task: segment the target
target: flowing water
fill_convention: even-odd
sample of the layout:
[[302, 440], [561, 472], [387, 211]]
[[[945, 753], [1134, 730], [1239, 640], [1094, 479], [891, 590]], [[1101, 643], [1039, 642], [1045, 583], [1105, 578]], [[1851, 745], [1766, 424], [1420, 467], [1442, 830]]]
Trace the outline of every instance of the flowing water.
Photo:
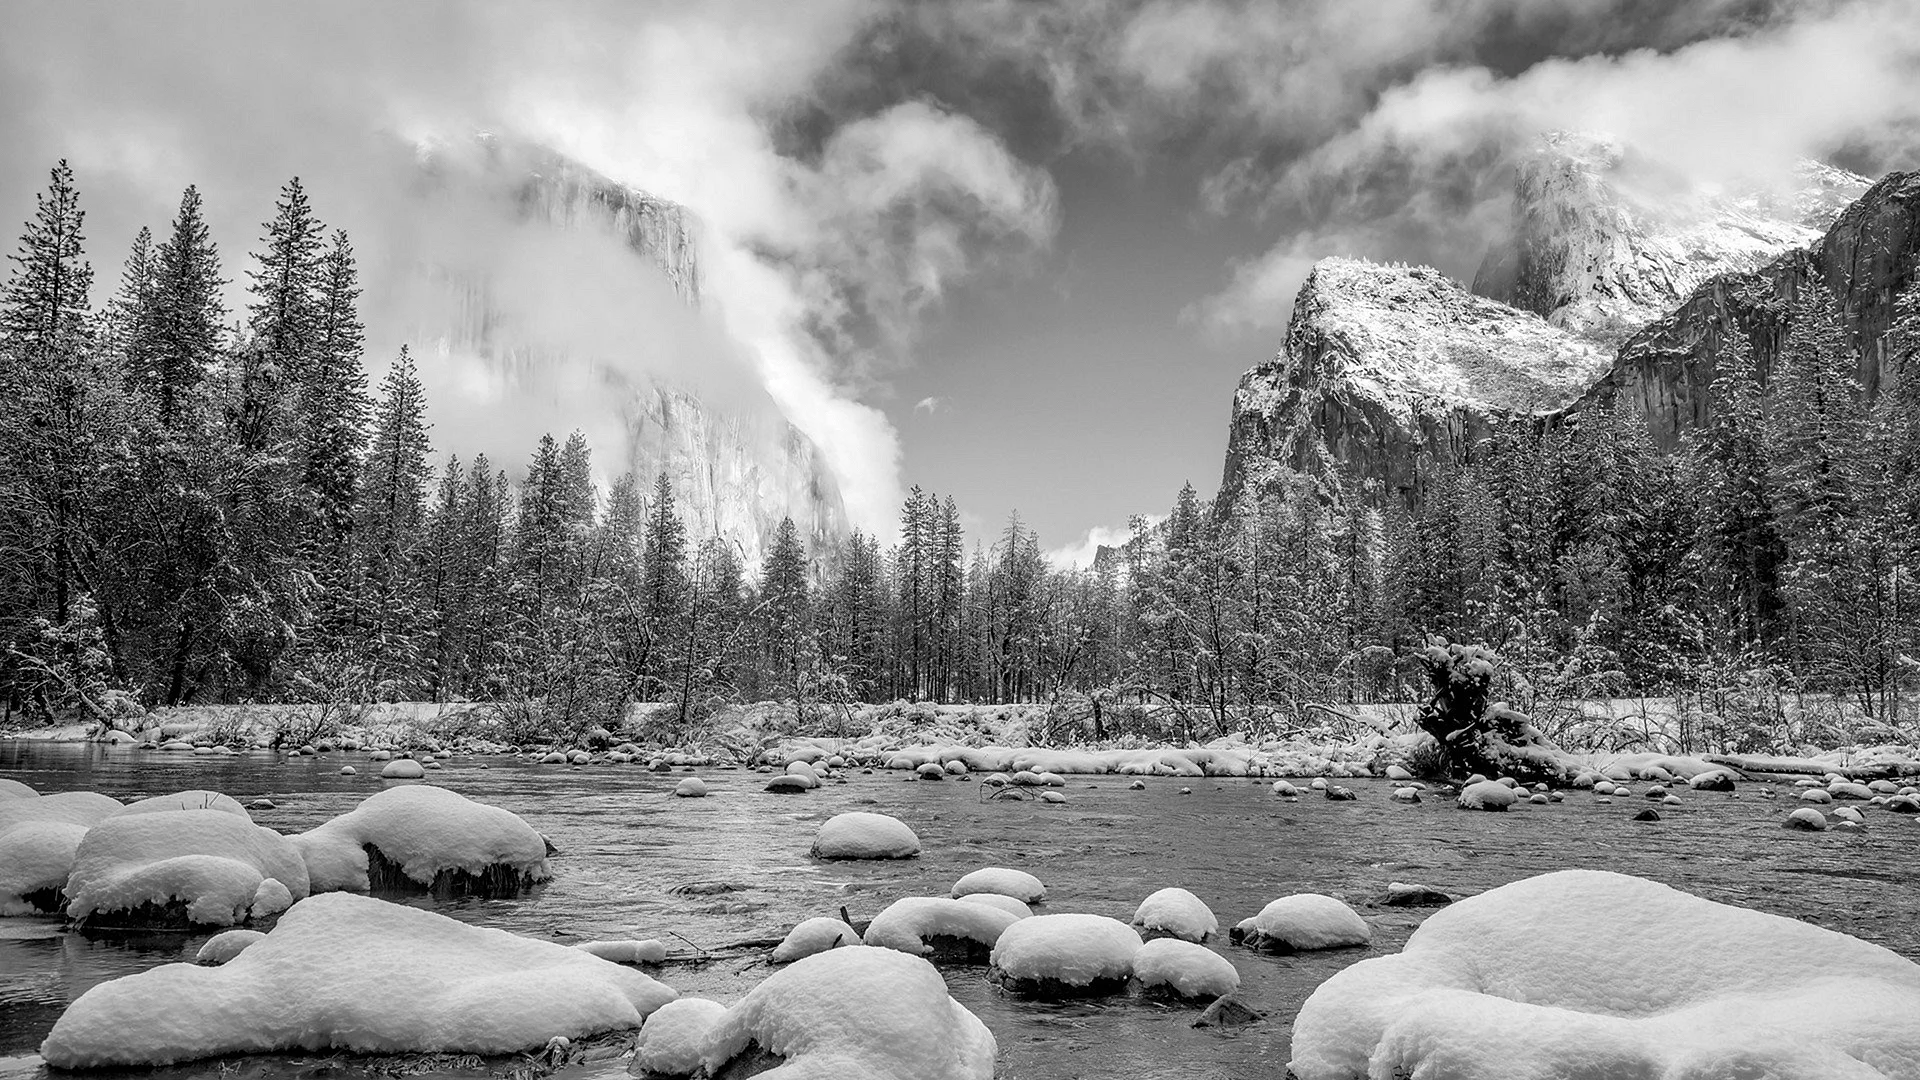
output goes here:
[[[1461, 896], [1552, 869], [1604, 868], [1653, 878], [1708, 898], [1786, 915], [1852, 934], [1920, 960], [1920, 823], [1869, 808], [1866, 830], [1812, 834], [1781, 830], [1787, 800], [1693, 792], [1654, 823], [1629, 820], [1648, 802], [1637, 797], [1602, 803], [1589, 793], [1501, 814], [1461, 812], [1440, 797], [1415, 805], [1392, 802], [1384, 782], [1344, 781], [1360, 798], [1333, 803], [1310, 791], [1296, 803], [1275, 798], [1263, 780], [1153, 777], [1137, 792], [1126, 777], [1069, 777], [1066, 805], [984, 798], [979, 783], [906, 781], [899, 772], [856, 773], [802, 796], [763, 793], [764, 777], [745, 770], [700, 769], [712, 792], [705, 800], [671, 797], [678, 776], [630, 766], [535, 766], [513, 758], [452, 758], [430, 781], [522, 815], [557, 845], [553, 881], [516, 900], [409, 900], [462, 920], [558, 942], [658, 936], [677, 954], [656, 976], [683, 993], [733, 1001], [771, 971], [750, 940], [779, 937], [799, 919], [841, 911], [864, 921], [901, 895], [943, 895], [961, 874], [987, 864], [1027, 869], [1047, 883], [1046, 911], [1085, 911], [1127, 919], [1148, 892], [1174, 884], [1196, 892], [1228, 926], [1284, 894], [1321, 891], [1347, 900], [1372, 924], [1372, 946], [1275, 958], [1215, 942], [1242, 974], [1241, 997], [1266, 1017], [1245, 1027], [1193, 1029], [1198, 1010], [1128, 997], [1041, 1005], [1002, 996], [977, 966], [943, 968], [951, 993], [994, 1030], [1005, 1080], [1283, 1077], [1292, 1018], [1317, 984], [1353, 961], [1397, 950], [1430, 910], [1372, 906], [1389, 881], [1417, 882]], [[214, 759], [72, 744], [0, 743], [0, 772], [46, 792], [84, 788], [128, 799], [192, 788], [221, 790], [245, 802], [270, 796], [277, 808], [252, 812], [257, 823], [296, 833], [347, 810], [385, 783], [358, 753], [287, 759], [263, 752]], [[69, 1001], [104, 980], [192, 957], [208, 934], [84, 935], [64, 930], [55, 918], [0, 919], [0, 1080], [45, 1075], [34, 1050]], [[921, 857], [897, 862], [818, 862], [806, 855], [819, 822], [854, 808], [889, 813], [911, 824], [924, 845]], [[144, 1074], [182, 1080], [245, 1075], [263, 1080], [374, 1076], [392, 1063], [305, 1053], [186, 1065]], [[564, 1068], [566, 1080], [612, 1080], [623, 1066], [616, 1061]], [[1622, 940], [1620, 963], [1661, 965]], [[675, 890], [696, 883], [730, 883], [733, 891]]]

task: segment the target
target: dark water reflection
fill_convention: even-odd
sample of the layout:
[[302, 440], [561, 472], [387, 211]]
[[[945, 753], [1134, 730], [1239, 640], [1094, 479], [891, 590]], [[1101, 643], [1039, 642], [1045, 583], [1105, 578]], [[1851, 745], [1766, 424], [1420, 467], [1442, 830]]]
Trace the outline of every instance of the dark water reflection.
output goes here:
[[[864, 920], [901, 895], [943, 894], [962, 873], [990, 863], [1028, 869], [1048, 884], [1048, 911], [1088, 911], [1127, 919], [1145, 894], [1171, 884], [1194, 890], [1228, 926], [1277, 896], [1310, 890], [1340, 896], [1361, 911], [1375, 931], [1371, 948], [1273, 959], [1217, 944], [1242, 973], [1242, 996], [1268, 1019], [1230, 1032], [1189, 1027], [1195, 1011], [1130, 998], [1047, 1006], [1008, 1000], [986, 984], [983, 968], [947, 968], [950, 991], [989, 1025], [1000, 1041], [1001, 1077], [1028, 1080], [1281, 1077], [1292, 1018], [1315, 985], [1361, 957], [1397, 950], [1428, 912], [1369, 906], [1390, 880], [1413, 881], [1462, 895], [1556, 868], [1603, 868], [1651, 877], [1709, 898], [1808, 920], [1920, 958], [1920, 823], [1871, 809], [1863, 832], [1807, 834], [1781, 830], [1786, 801], [1692, 793], [1654, 824], [1629, 821], [1646, 800], [1570, 795], [1566, 803], [1497, 814], [1463, 813], [1440, 799], [1413, 806], [1389, 801], [1384, 783], [1350, 781], [1358, 802], [1280, 801], [1259, 780], [1150, 779], [1142, 792], [1117, 777], [1070, 778], [1067, 805], [982, 800], [979, 784], [914, 782], [883, 771], [799, 796], [766, 795], [755, 773], [701, 769], [713, 794], [699, 801], [670, 797], [677, 778], [629, 766], [537, 767], [511, 759], [453, 759], [430, 780], [521, 814], [558, 845], [553, 883], [510, 901], [410, 901], [471, 922], [556, 941], [659, 936], [684, 955], [707, 949], [721, 957], [705, 964], [670, 964], [657, 976], [683, 993], [733, 1001], [769, 971], [753, 951], [727, 948], [845, 906]], [[218, 789], [244, 801], [270, 795], [278, 808], [253, 812], [258, 823], [295, 833], [348, 809], [384, 783], [358, 754], [285, 760], [263, 753], [214, 760], [76, 745], [0, 743], [0, 772], [48, 791], [89, 788], [124, 799], [190, 788]], [[54, 919], [0, 919], [0, 1080], [44, 1073], [32, 1052], [67, 1002], [102, 980], [193, 956], [207, 934], [90, 938], [63, 931]], [[905, 819], [923, 839], [923, 856], [901, 863], [816, 863], [805, 854], [820, 820], [847, 809], [873, 809]], [[357, 1069], [337, 1056], [244, 1059], [225, 1068], [270, 1080]], [[744, 887], [727, 893], [674, 893], [673, 886], [717, 880]], [[205, 1064], [162, 1071], [181, 1080], [222, 1074]], [[615, 1074], [617, 1063], [567, 1068], [569, 1078]], [[1632, 941], [1620, 942], [1623, 963], [1638, 962]], [[359, 764], [360, 776], [337, 775], [344, 763]]]

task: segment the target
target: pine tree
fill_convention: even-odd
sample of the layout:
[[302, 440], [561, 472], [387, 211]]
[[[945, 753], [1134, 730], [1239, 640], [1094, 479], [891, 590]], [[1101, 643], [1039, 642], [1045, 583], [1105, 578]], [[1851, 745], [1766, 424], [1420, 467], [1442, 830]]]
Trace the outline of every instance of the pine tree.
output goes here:
[[312, 503], [316, 525], [325, 539], [337, 545], [353, 525], [362, 436], [371, 415], [362, 360], [364, 330], [355, 307], [360, 293], [352, 250], [344, 231], [337, 231], [318, 271], [315, 333], [304, 380], [300, 388], [299, 417], [304, 486]]
[[104, 315], [99, 345], [119, 358], [130, 377], [144, 369], [151, 349], [152, 323], [155, 309], [154, 297], [158, 276], [158, 254], [153, 245], [151, 229], [141, 226], [123, 268], [121, 282]]
[[1779, 534], [1769, 476], [1762, 394], [1748, 342], [1734, 329], [1712, 389], [1712, 411], [1695, 453], [1701, 508], [1701, 545], [1718, 590], [1726, 603], [1724, 623], [1734, 645], [1772, 643], [1780, 607], [1779, 578], [1786, 555]]
[[427, 617], [415, 592], [414, 554], [422, 540], [431, 456], [424, 392], [408, 350], [404, 347], [384, 379], [374, 418], [374, 430], [357, 508], [356, 549], [368, 591], [362, 620], [371, 628], [369, 645], [376, 677], [384, 681], [410, 680], [421, 674], [418, 630]]
[[226, 313], [219, 294], [224, 284], [219, 275], [218, 256], [202, 214], [200, 195], [191, 185], [185, 190], [168, 240], [159, 248], [153, 273], [150, 339], [141, 340], [131, 360], [130, 378], [153, 397], [161, 425], [177, 432], [188, 426], [191, 407], [205, 379], [220, 361]]
[[760, 635], [764, 656], [776, 693], [798, 698], [802, 691], [803, 665], [807, 652], [806, 638], [810, 631], [811, 610], [806, 553], [790, 517], [783, 517], [762, 563], [760, 589]]
[[649, 693], [657, 693], [667, 684], [676, 666], [678, 643], [684, 639], [689, 600], [685, 529], [676, 511], [671, 484], [665, 472], [657, 474], [645, 531], [644, 571], [641, 604], [642, 616], [651, 645], [639, 675], [641, 684]]

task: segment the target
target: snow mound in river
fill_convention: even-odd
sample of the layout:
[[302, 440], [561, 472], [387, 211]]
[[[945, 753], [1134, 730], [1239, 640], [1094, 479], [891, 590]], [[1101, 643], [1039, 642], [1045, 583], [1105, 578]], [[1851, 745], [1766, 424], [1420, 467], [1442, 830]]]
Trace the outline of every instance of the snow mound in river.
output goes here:
[[[278, 912], [309, 893], [308, 874], [299, 854], [286, 838], [243, 817], [216, 809], [157, 810], [111, 817], [90, 828], [77, 846], [66, 888], [68, 917], [83, 922], [130, 916], [144, 920], [146, 904], [162, 909], [176, 903], [184, 906], [184, 919], [192, 924], [225, 926]], [[173, 922], [178, 916], [155, 913], [162, 921]]]
[[[1358, 1077], [1631, 1076], [1694, 1080], [1741, 1075], [1783, 1080], [1920, 1076], [1920, 966], [1879, 946], [1795, 920], [1709, 901], [1644, 879], [1602, 871], [1572, 870], [1541, 875], [1489, 891], [1438, 911], [1416, 930], [1400, 954], [1366, 959], [1335, 974], [1311, 995], [1295, 1021], [1290, 1068], [1301, 1080], [1347, 1080]], [[1664, 958], [1658, 976], [1619, 961], [1624, 952]]]
[[341, 1049], [368, 1052], [506, 1053], [545, 1045], [554, 1035], [571, 1038], [639, 1026], [644, 1017], [677, 995], [645, 974], [576, 949], [465, 924], [437, 913], [339, 892], [312, 897], [286, 912], [272, 932], [220, 967], [170, 964], [94, 986], [70, 1006], [41, 1046], [42, 1057], [55, 1068], [156, 1065], [233, 1053]]
[[424, 887], [433, 885], [442, 872], [457, 871], [478, 877], [498, 869], [524, 880], [543, 880], [549, 877], [545, 839], [521, 818], [507, 810], [474, 802], [448, 789], [427, 785], [391, 787], [371, 796], [354, 809], [292, 839], [305, 858], [315, 892], [370, 890], [368, 844], [376, 848], [411, 881]]
[[951, 998], [939, 971], [923, 959], [885, 948], [846, 946], [806, 957], [768, 977], [731, 1008], [710, 1030], [703, 1060], [712, 1076], [754, 1046], [785, 1061], [777, 1068], [757, 1074], [766, 1080], [988, 1080], [993, 1076], [997, 1044], [991, 1032], [975, 1015]]

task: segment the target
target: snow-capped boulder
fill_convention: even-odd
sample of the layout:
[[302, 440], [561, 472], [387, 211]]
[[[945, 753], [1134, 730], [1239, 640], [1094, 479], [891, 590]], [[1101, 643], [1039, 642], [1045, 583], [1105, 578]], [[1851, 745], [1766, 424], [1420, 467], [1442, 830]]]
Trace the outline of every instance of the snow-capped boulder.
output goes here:
[[391, 787], [368, 798], [354, 809], [292, 839], [308, 866], [315, 891], [367, 891], [374, 887], [427, 889], [448, 894], [510, 895], [549, 876], [546, 840], [520, 817], [508, 811], [472, 801], [447, 789], [426, 784]]
[[1104, 916], [1076, 913], [1043, 915], [1013, 922], [1001, 935], [991, 954], [989, 977], [1013, 993], [1025, 996], [1055, 997], [1110, 993], [1122, 988], [1132, 973], [1133, 959], [1143, 945], [1139, 934], [1129, 925]]
[[1228, 959], [1195, 942], [1173, 938], [1162, 938], [1146, 942], [1135, 954], [1132, 963], [1134, 978], [1148, 991], [1161, 989], [1185, 998], [1214, 998], [1236, 991], [1240, 982], [1238, 972]]
[[700, 777], [688, 776], [678, 782], [673, 793], [676, 797], [687, 798], [696, 798], [705, 797], [708, 793], [708, 787]]
[[576, 942], [571, 946], [608, 961], [623, 964], [635, 964], [658, 965], [664, 962], [668, 953], [665, 943], [656, 939], [623, 939]]
[[[1295, 1019], [1289, 1068], [1302, 1080], [1347, 1080], [1370, 1076], [1504, 1076], [1769, 1077], [1778, 1080], [1920, 1076], [1920, 965], [1876, 945], [1783, 917], [1708, 901], [1650, 881], [1602, 871], [1571, 870], [1529, 878], [1461, 901], [1428, 917], [1397, 955], [1366, 959], [1337, 973], [1314, 992]], [[1644, 954], [1667, 958], [1658, 979], [1619, 961], [1623, 943]]]
[[77, 850], [89, 827], [65, 821], [40, 820], [23, 822], [0, 831], [0, 917], [42, 913], [56, 913], [65, 906], [64, 888], [71, 872]]
[[114, 812], [111, 816], [179, 810], [213, 810], [235, 815], [251, 821], [250, 815], [244, 806], [236, 800], [222, 793], [205, 790], [188, 790], [175, 793], [144, 798], [125, 805]]
[[195, 963], [203, 965], [214, 966], [227, 963], [251, 945], [265, 938], [266, 934], [259, 930], [236, 928], [216, 934], [203, 944], [196, 954]]
[[275, 914], [309, 893], [308, 873], [298, 851], [286, 838], [239, 815], [211, 810], [163, 810], [108, 818], [88, 830], [77, 847], [66, 887], [68, 918], [84, 924], [185, 925], [225, 926]]
[[703, 1050], [703, 1066], [711, 1076], [752, 1074], [726, 1071], [731, 1064], [771, 1059], [785, 1063], [768, 1077], [926, 1080], [991, 1080], [997, 1048], [993, 1035], [977, 1017], [950, 997], [939, 971], [922, 959], [889, 949], [849, 946], [806, 957], [765, 979], [710, 1027]]
[[802, 794], [818, 786], [817, 780], [811, 782], [806, 777], [788, 774], [772, 777], [764, 788], [765, 792], [783, 794]]
[[0, 776], [0, 800], [38, 797], [40, 792], [23, 782]]
[[1161, 889], [1148, 896], [1136, 911], [1130, 923], [1146, 938], [1170, 937], [1192, 942], [1202, 942], [1219, 931], [1217, 918], [1207, 905], [1191, 892], [1182, 888], [1170, 887]]
[[75, 791], [56, 793], [42, 796], [0, 799], [0, 834], [19, 824], [30, 822], [54, 822], [86, 826], [95, 824], [121, 809], [123, 804], [108, 796], [92, 792]]
[[804, 761], [792, 761], [787, 764], [784, 771], [787, 776], [796, 777], [806, 782], [809, 788], [818, 788], [821, 783], [819, 775], [813, 767]]
[[380, 773], [381, 779], [411, 780], [424, 779], [425, 771], [421, 763], [411, 758], [396, 758], [385, 763]]
[[1457, 805], [1464, 809], [1491, 811], [1503, 811], [1515, 803], [1518, 798], [1512, 788], [1496, 781], [1484, 780], [1464, 786], [1457, 797]]
[[1258, 914], [1236, 926], [1231, 936], [1234, 941], [1257, 949], [1280, 953], [1366, 945], [1370, 942], [1371, 934], [1367, 923], [1348, 905], [1334, 897], [1309, 893], [1283, 897], [1270, 902]]
[[970, 872], [959, 879], [952, 888], [950, 895], [955, 897], [975, 893], [996, 893], [1013, 897], [1027, 904], [1039, 903], [1045, 899], [1045, 886], [1036, 876], [1023, 871], [1001, 867], [987, 867]]
[[646, 1017], [635, 1049], [634, 1070], [638, 1075], [673, 1077], [692, 1075], [700, 1066], [702, 1049], [712, 1028], [726, 1013], [727, 1007], [719, 1002], [699, 997], [682, 997], [667, 1003]]
[[921, 851], [920, 841], [911, 828], [897, 818], [877, 813], [855, 811], [838, 814], [821, 825], [810, 851], [816, 857], [826, 859], [897, 859], [915, 856]]
[[1397, 764], [1390, 764], [1386, 769], [1384, 774], [1387, 779], [1395, 781], [1410, 781], [1414, 779], [1413, 774], [1403, 767]]
[[872, 919], [863, 936], [863, 944], [893, 949], [916, 955], [934, 955], [945, 960], [983, 961], [1005, 930], [1021, 920], [1014, 914], [984, 905], [941, 897], [906, 897], [894, 902]]
[[1823, 788], [1814, 787], [1801, 790], [1798, 797], [1802, 801], [1822, 805], [1831, 803], [1834, 799], [1830, 792]]
[[773, 963], [789, 963], [828, 949], [861, 944], [861, 936], [850, 926], [838, 918], [814, 917], [803, 921], [794, 927], [773, 951], [770, 958]]
[[1789, 813], [1784, 823], [1784, 827], [1809, 831], [1825, 831], [1828, 827], [1827, 817], [1814, 807], [1800, 807]]
[[555, 1036], [574, 1038], [639, 1026], [643, 1017], [676, 996], [673, 991], [638, 971], [594, 957], [582, 950], [466, 924], [439, 914], [362, 896], [335, 893], [311, 897], [286, 912], [270, 934], [221, 967], [169, 964], [95, 986], [67, 1008], [41, 1047], [41, 1055], [54, 1068], [147, 1067], [220, 1055], [302, 1049], [315, 1051], [508, 1053], [543, 1046]]

